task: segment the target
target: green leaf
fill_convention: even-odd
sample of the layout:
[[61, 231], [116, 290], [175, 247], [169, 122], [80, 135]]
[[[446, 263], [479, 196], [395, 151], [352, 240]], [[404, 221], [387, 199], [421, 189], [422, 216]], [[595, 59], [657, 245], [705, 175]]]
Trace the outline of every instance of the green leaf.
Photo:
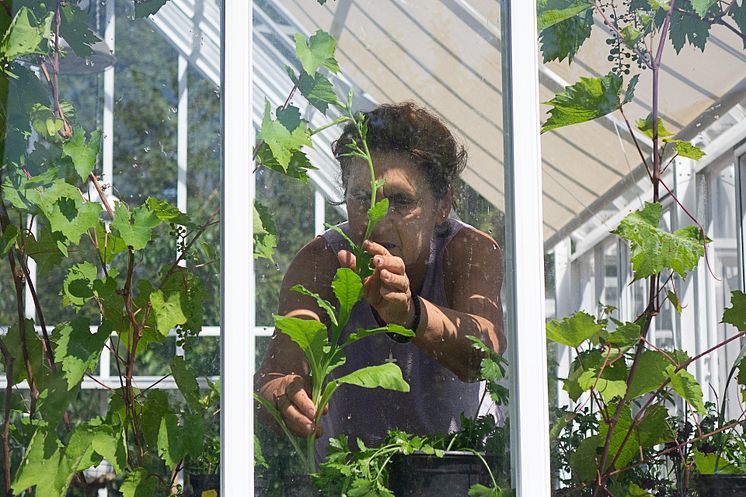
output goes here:
[[96, 227], [96, 238], [98, 251], [101, 258], [106, 264], [110, 264], [118, 254], [127, 250], [127, 244], [119, 237], [110, 232], [107, 232], [105, 224], [99, 223]]
[[698, 14], [700, 18], [704, 19], [706, 16], [708, 11], [718, 0], [691, 0], [691, 5], [694, 11]]
[[312, 146], [310, 135], [305, 123], [301, 123], [291, 131], [287, 128], [278, 120], [272, 120], [270, 103], [267, 99], [265, 102], [265, 110], [260, 131], [258, 137], [270, 148], [272, 156], [282, 168], [283, 172], [287, 172], [290, 164], [291, 158], [294, 152], [305, 146]]
[[[653, 135], [653, 117], [651, 112], [645, 119], [637, 119], [636, 124], [637, 128], [647, 136], [652, 139]], [[658, 134], [659, 138], [664, 138], [672, 136], [672, 133], [666, 129], [662, 119], [659, 117], [657, 122], [658, 126]]]
[[290, 337], [302, 350], [311, 363], [322, 356], [322, 349], [327, 341], [327, 329], [325, 325], [318, 321], [310, 319], [304, 319], [274, 315], [273, 318], [278, 329]]
[[168, 201], [149, 197], [145, 203], [150, 211], [159, 219], [165, 222], [181, 225], [189, 229], [197, 229], [198, 227], [191, 219], [188, 215], [182, 212], [175, 206], [169, 203]]
[[52, 269], [57, 267], [62, 260], [68, 253], [61, 234], [51, 232], [48, 227], [43, 225], [39, 227], [36, 237], [31, 233], [23, 233], [25, 249], [25, 253], [35, 261], [37, 265], [37, 270], [40, 275], [47, 275]]
[[11, 249], [15, 244], [16, 241], [19, 234], [18, 228], [13, 224], [8, 224], [0, 237], [0, 256], [5, 257]]
[[631, 400], [650, 392], [654, 391], [662, 385], [667, 377], [666, 368], [673, 364], [664, 356], [660, 352], [649, 350], [644, 350], [639, 359], [637, 371], [629, 388], [628, 395], [628, 399]]
[[639, 341], [641, 330], [640, 326], [635, 323], [624, 323], [616, 328], [614, 331], [609, 333], [605, 338], [606, 343], [620, 347], [629, 347]]
[[362, 296], [362, 282], [359, 276], [355, 272], [348, 268], [338, 268], [332, 283], [332, 288], [340, 306], [338, 322], [340, 326], [344, 326], [348, 321], [352, 308]]
[[168, 412], [161, 418], [161, 422], [158, 437], [157, 449], [160, 456], [171, 471], [180, 462], [184, 455], [181, 442], [181, 436], [177, 417], [174, 413]]
[[737, 290], [731, 293], [731, 307], [726, 308], [724, 311], [721, 322], [733, 325], [735, 327], [740, 331], [742, 330], [746, 330], [746, 294]]
[[666, 140], [665, 139], [666, 143], [673, 144], [673, 147], [676, 154], [682, 157], [689, 158], [694, 160], [698, 160], [706, 155], [700, 148], [694, 145], [687, 141], [681, 140]]
[[572, 469], [573, 475], [579, 482], [588, 482], [594, 480], [598, 469], [600, 456], [597, 452], [598, 445], [603, 442], [599, 435], [595, 435], [585, 438], [581, 441], [576, 451], [570, 455], [570, 468]]
[[120, 486], [119, 491], [126, 497], [153, 497], [156, 493], [158, 479], [157, 475], [152, 475], [144, 468], [136, 468], [129, 473]]
[[707, 412], [704, 404], [702, 391], [700, 386], [695, 377], [683, 369], [675, 372], [676, 367], [673, 365], [668, 365], [665, 371], [671, 383], [672, 388], [698, 412], [704, 416]]
[[[637, 454], [639, 458], [639, 445], [636, 437], [631, 436], [624, 442], [625, 436], [632, 426], [632, 421], [631, 410], [629, 404], [625, 404], [622, 409], [618, 418], [617, 423], [609, 444], [609, 456], [607, 460], [607, 469], [610, 469], [611, 462], [614, 456], [619, 452], [619, 456], [614, 466], [618, 469], [626, 467]], [[602, 447], [607, 437], [609, 427], [602, 419], [599, 425], [599, 439], [598, 446]], [[615, 412], [617, 407], [616, 403], [609, 406], [611, 412]]]
[[473, 484], [469, 489], [468, 493], [468, 497], [500, 497], [503, 493], [497, 488], [489, 488], [481, 484]]
[[670, 233], [659, 228], [660, 220], [662, 216], [662, 204], [646, 202], [645, 207], [626, 216], [612, 233], [616, 234], [630, 242], [631, 248], [631, 260], [634, 272], [634, 280], [639, 280], [669, 269], [679, 274], [682, 278], [686, 276], [686, 272], [695, 268], [704, 253], [704, 245], [707, 240], [702, 236], [698, 226], [689, 226]]
[[14, 495], [22, 493], [24, 489], [36, 486], [36, 495], [40, 497], [59, 497], [64, 496], [74, 473], [74, 469], [68, 459], [64, 457], [62, 445], [53, 433], [47, 433], [46, 428], [38, 428], [34, 434], [25, 454], [12, 485]]
[[195, 374], [187, 365], [183, 357], [175, 356], [171, 364], [171, 372], [180, 391], [190, 407], [195, 412], [201, 412], [199, 390], [199, 386]]
[[277, 244], [277, 230], [275, 225], [267, 208], [255, 200], [253, 212], [253, 223], [254, 257], [256, 259], [264, 258], [274, 262], [273, 254]]
[[688, 43], [704, 52], [704, 50], [709, 34], [711, 23], [696, 16], [687, 11], [679, 11], [679, 9], [675, 9], [671, 16], [669, 35], [670, 39], [677, 54], [678, 54], [686, 43]]
[[371, 366], [360, 369], [335, 380], [336, 384], [348, 384], [366, 388], [381, 388], [403, 392], [409, 392], [410, 388], [408, 383], [402, 377], [401, 369], [396, 365], [392, 363], [386, 363], [381, 365]]
[[669, 416], [668, 411], [663, 405], [655, 405], [648, 408], [637, 429], [640, 446], [644, 448], [654, 447], [656, 445], [670, 442], [674, 440], [676, 435], [668, 420]]
[[667, 296], [675, 310], [680, 314], [682, 313], [683, 309], [678, 297], [675, 292], [674, 292], [670, 290], [667, 292]]
[[666, 12], [670, 10], [670, 5], [669, 7], [670, 0], [647, 0], [648, 5], [654, 10], [661, 9]]
[[564, 92], [557, 94], [553, 99], [546, 103], [554, 106], [549, 112], [550, 116], [542, 127], [542, 133], [565, 126], [589, 121], [610, 113], [618, 109], [621, 105], [620, 97], [623, 81], [622, 77], [611, 73], [606, 76], [598, 78], [589, 78], [581, 77], [579, 82], [565, 88]]
[[549, 2], [546, 0], [538, 0], [538, 31], [540, 32], [549, 27], [577, 16], [579, 14], [584, 13], [589, 9], [591, 9], [593, 5], [586, 0], [568, 0], [564, 2], [566, 6], [562, 8], [558, 2]]
[[405, 337], [413, 337], [416, 335], [413, 331], [398, 325], [392, 324], [387, 324], [386, 326], [382, 327], [366, 329], [360, 329], [350, 334], [344, 344], [348, 345], [366, 337], [383, 333], [395, 333]]
[[[742, 33], [746, 32], [746, 2], [742, 1], [739, 6], [738, 2], [731, 2], [730, 11], [730, 15], [740, 31]], [[743, 48], [746, 48], [746, 37], [743, 37]]]
[[626, 25], [621, 31], [622, 39], [622, 43], [629, 48], [633, 48], [636, 44], [643, 36], [643, 32], [637, 29], [631, 25]]
[[303, 183], [307, 183], [309, 179], [308, 174], [308, 170], [316, 170], [317, 168], [313, 166], [305, 153], [300, 150], [293, 150], [289, 162], [288, 166], [282, 166], [273, 155], [272, 151], [266, 143], [262, 142], [258, 147], [256, 159], [258, 163], [272, 170], [290, 177], [297, 179]]
[[135, 18], [141, 18], [149, 16], [155, 14], [162, 6], [166, 4], [168, 0], [134, 0], [135, 6]]
[[150, 302], [155, 315], [158, 332], [164, 336], [168, 336], [171, 330], [187, 321], [187, 318], [182, 309], [182, 294], [179, 292], [175, 292], [164, 295], [164, 291], [158, 290], [150, 293]]
[[51, 32], [51, 25], [54, 14], [51, 13], [40, 23], [36, 18], [31, 10], [24, 6], [19, 9], [0, 43], [0, 57], [6, 61], [11, 61], [21, 56], [46, 53], [41, 43], [50, 38]]
[[[593, 23], [593, 13], [592, 9], [587, 9], [573, 16], [540, 30], [539, 38], [544, 63], [556, 60], [560, 62], [566, 58], [571, 63], [578, 50], [590, 36]], [[539, 11], [562, 11], [580, 3], [573, 0], [541, 0], [539, 4]]]
[[96, 266], [89, 262], [85, 262], [74, 265], [70, 268], [63, 283], [62, 296], [63, 294], [63, 305], [73, 305], [77, 307], [81, 307], [94, 297], [93, 288], [93, 282], [96, 278], [98, 273]]
[[291, 290], [296, 292], [310, 297], [314, 299], [319, 307], [324, 310], [329, 318], [331, 323], [335, 326], [337, 326], [337, 317], [334, 310], [332, 304], [324, 299], [319, 295], [306, 289], [306, 288], [299, 284], [297, 284], [290, 288]]
[[[3, 338], [6, 347], [10, 351], [14, 358], [13, 376], [10, 380], [11, 385], [15, 385], [27, 379], [27, 372], [24, 366], [22, 351], [21, 337], [18, 324], [14, 324], [9, 328], [7, 333]], [[44, 361], [43, 356], [41, 339], [35, 331], [33, 320], [26, 319], [24, 323], [26, 345], [33, 374], [38, 377], [42, 375]], [[0, 355], [7, 372], [7, 366], [4, 355]]]
[[301, 63], [305, 72], [309, 75], [314, 75], [320, 67], [324, 67], [336, 74], [339, 70], [338, 64], [334, 57], [336, 46], [336, 40], [328, 33], [318, 29], [307, 41], [303, 35], [299, 33], [295, 33], [295, 40], [296, 56]]
[[313, 106], [326, 115], [329, 104], [337, 106], [341, 105], [334, 91], [332, 83], [324, 74], [316, 73], [314, 77], [302, 71], [299, 79], [291, 67], [285, 67], [291, 78], [297, 86], [301, 93], [309, 102]]
[[78, 57], [84, 58], [89, 57], [93, 52], [91, 47], [98, 39], [88, 26], [88, 14], [75, 4], [66, 4], [62, 6], [61, 13], [60, 35], [65, 40]]
[[99, 326], [97, 333], [91, 333], [89, 318], [79, 317], [71, 322], [62, 324], [55, 328], [52, 337], [54, 344], [55, 359], [62, 362], [62, 368], [69, 390], [78, 385], [82, 380], [87, 370], [95, 368], [105, 343], [112, 331], [105, 326]]
[[694, 455], [694, 461], [697, 471], [701, 474], [707, 475], [716, 474], [739, 474], [740, 472], [738, 468], [724, 459], [721, 454], [715, 453], [708, 453], [706, 454], [695, 448]]
[[126, 466], [126, 451], [124, 438], [122, 432], [115, 429], [108, 425], [101, 425], [94, 428], [94, 436], [91, 443], [94, 451], [99, 454], [105, 459], [112, 464], [114, 471], [118, 474], [122, 472]]
[[597, 323], [594, 317], [582, 311], [580, 311], [571, 316], [560, 320], [553, 320], [546, 324], [546, 333], [549, 340], [571, 347], [577, 347], [585, 341], [599, 334], [604, 328], [603, 324]]
[[[626, 378], [613, 380], [602, 377], [598, 379], [598, 371], [593, 368], [586, 370], [579, 375], [578, 382], [579, 386], [585, 391], [590, 390], [595, 384], [595, 390], [601, 394], [605, 402], [609, 402], [616, 397], [622, 398], [626, 392]], [[607, 371], [604, 368], [604, 373]]]
[[386, 215], [388, 211], [389, 203], [388, 198], [383, 198], [382, 200], [378, 201], [368, 210], [367, 215], [370, 223], [375, 224]]
[[123, 241], [134, 250], [140, 250], [144, 248], [151, 238], [153, 230], [160, 225], [161, 221], [158, 217], [145, 206], [136, 207], [131, 216], [129, 209], [120, 201], [116, 206], [114, 218], [111, 224], [112, 229], [117, 232]]

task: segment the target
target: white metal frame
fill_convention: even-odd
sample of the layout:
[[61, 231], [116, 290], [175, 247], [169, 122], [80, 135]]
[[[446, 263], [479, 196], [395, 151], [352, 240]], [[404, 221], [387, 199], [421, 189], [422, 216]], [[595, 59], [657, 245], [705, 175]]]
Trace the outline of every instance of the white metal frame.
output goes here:
[[518, 497], [550, 497], [549, 432], [544, 297], [542, 213], [542, 178], [539, 125], [538, 73], [539, 69], [535, 3], [522, 0], [502, 0], [504, 30], [503, 77], [505, 115], [506, 213], [507, 277], [510, 354], [512, 380], [511, 425], [511, 447], [514, 482]]

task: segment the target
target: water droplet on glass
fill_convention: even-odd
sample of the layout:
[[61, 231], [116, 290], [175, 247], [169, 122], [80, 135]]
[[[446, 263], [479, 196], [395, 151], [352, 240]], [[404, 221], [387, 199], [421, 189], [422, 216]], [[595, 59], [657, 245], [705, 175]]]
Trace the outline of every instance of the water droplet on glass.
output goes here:
[[150, 152], [151, 148], [149, 146], [145, 146], [143, 150], [147, 153]]
[[171, 113], [175, 113], [177, 112], [177, 108], [173, 106], [171, 106], [169, 110], [170, 110]]

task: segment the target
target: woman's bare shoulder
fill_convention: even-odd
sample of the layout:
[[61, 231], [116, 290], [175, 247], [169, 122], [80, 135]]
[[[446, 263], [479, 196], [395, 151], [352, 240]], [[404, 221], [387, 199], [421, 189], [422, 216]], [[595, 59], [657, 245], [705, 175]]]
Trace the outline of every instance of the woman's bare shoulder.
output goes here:
[[[444, 259], [446, 263], [457, 264], [460, 262], [471, 262], [478, 263], [483, 260], [492, 263], [499, 259], [502, 262], [502, 250], [494, 239], [488, 234], [474, 227], [468, 225], [461, 228], [453, 237], [449, 242], [444, 249]], [[481, 257], [476, 258], [477, 254]]]

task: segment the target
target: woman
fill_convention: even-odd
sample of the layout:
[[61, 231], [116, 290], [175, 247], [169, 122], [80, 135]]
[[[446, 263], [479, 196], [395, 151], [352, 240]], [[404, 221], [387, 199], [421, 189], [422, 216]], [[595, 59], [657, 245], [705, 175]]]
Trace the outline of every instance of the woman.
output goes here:
[[[381, 106], [366, 114], [367, 138], [377, 178], [385, 180], [378, 197], [389, 198], [389, 210], [362, 247], [373, 256], [374, 273], [364, 283], [364, 298], [354, 309], [345, 333], [386, 323], [395, 323], [414, 330], [416, 335], [406, 344], [385, 335], [370, 336], [346, 349], [347, 363], [335, 372], [340, 376], [361, 367], [393, 361], [398, 364], [411, 388], [409, 393], [341, 386], [333, 398], [321, 426], [314, 426], [315, 411], [306, 389], [308, 372], [301, 350], [285, 335], [276, 331], [256, 379], [259, 392], [267, 399], [275, 403], [293, 433], [304, 438], [315, 430], [330, 437], [345, 433], [373, 445], [381, 441], [389, 429], [399, 429], [416, 434], [456, 431], [460, 413], [473, 414], [479, 402], [479, 383], [473, 383], [479, 374], [480, 354], [466, 337], [477, 336], [499, 353], [505, 348], [499, 295], [502, 277], [502, 258], [498, 245], [487, 234], [448, 217], [452, 207], [453, 183], [465, 166], [466, 154], [442, 122], [426, 110], [411, 103]], [[334, 303], [330, 283], [339, 266], [354, 268], [357, 261], [341, 235], [331, 229], [302, 248], [288, 268], [281, 290], [278, 313], [282, 315], [325, 321], [325, 315], [312, 299], [289, 289], [298, 283]], [[363, 241], [371, 193], [370, 172], [364, 160], [345, 156], [349, 143], [358, 138], [354, 125], [348, 124], [333, 149], [340, 164], [349, 221], [340, 226], [356, 244]]]

